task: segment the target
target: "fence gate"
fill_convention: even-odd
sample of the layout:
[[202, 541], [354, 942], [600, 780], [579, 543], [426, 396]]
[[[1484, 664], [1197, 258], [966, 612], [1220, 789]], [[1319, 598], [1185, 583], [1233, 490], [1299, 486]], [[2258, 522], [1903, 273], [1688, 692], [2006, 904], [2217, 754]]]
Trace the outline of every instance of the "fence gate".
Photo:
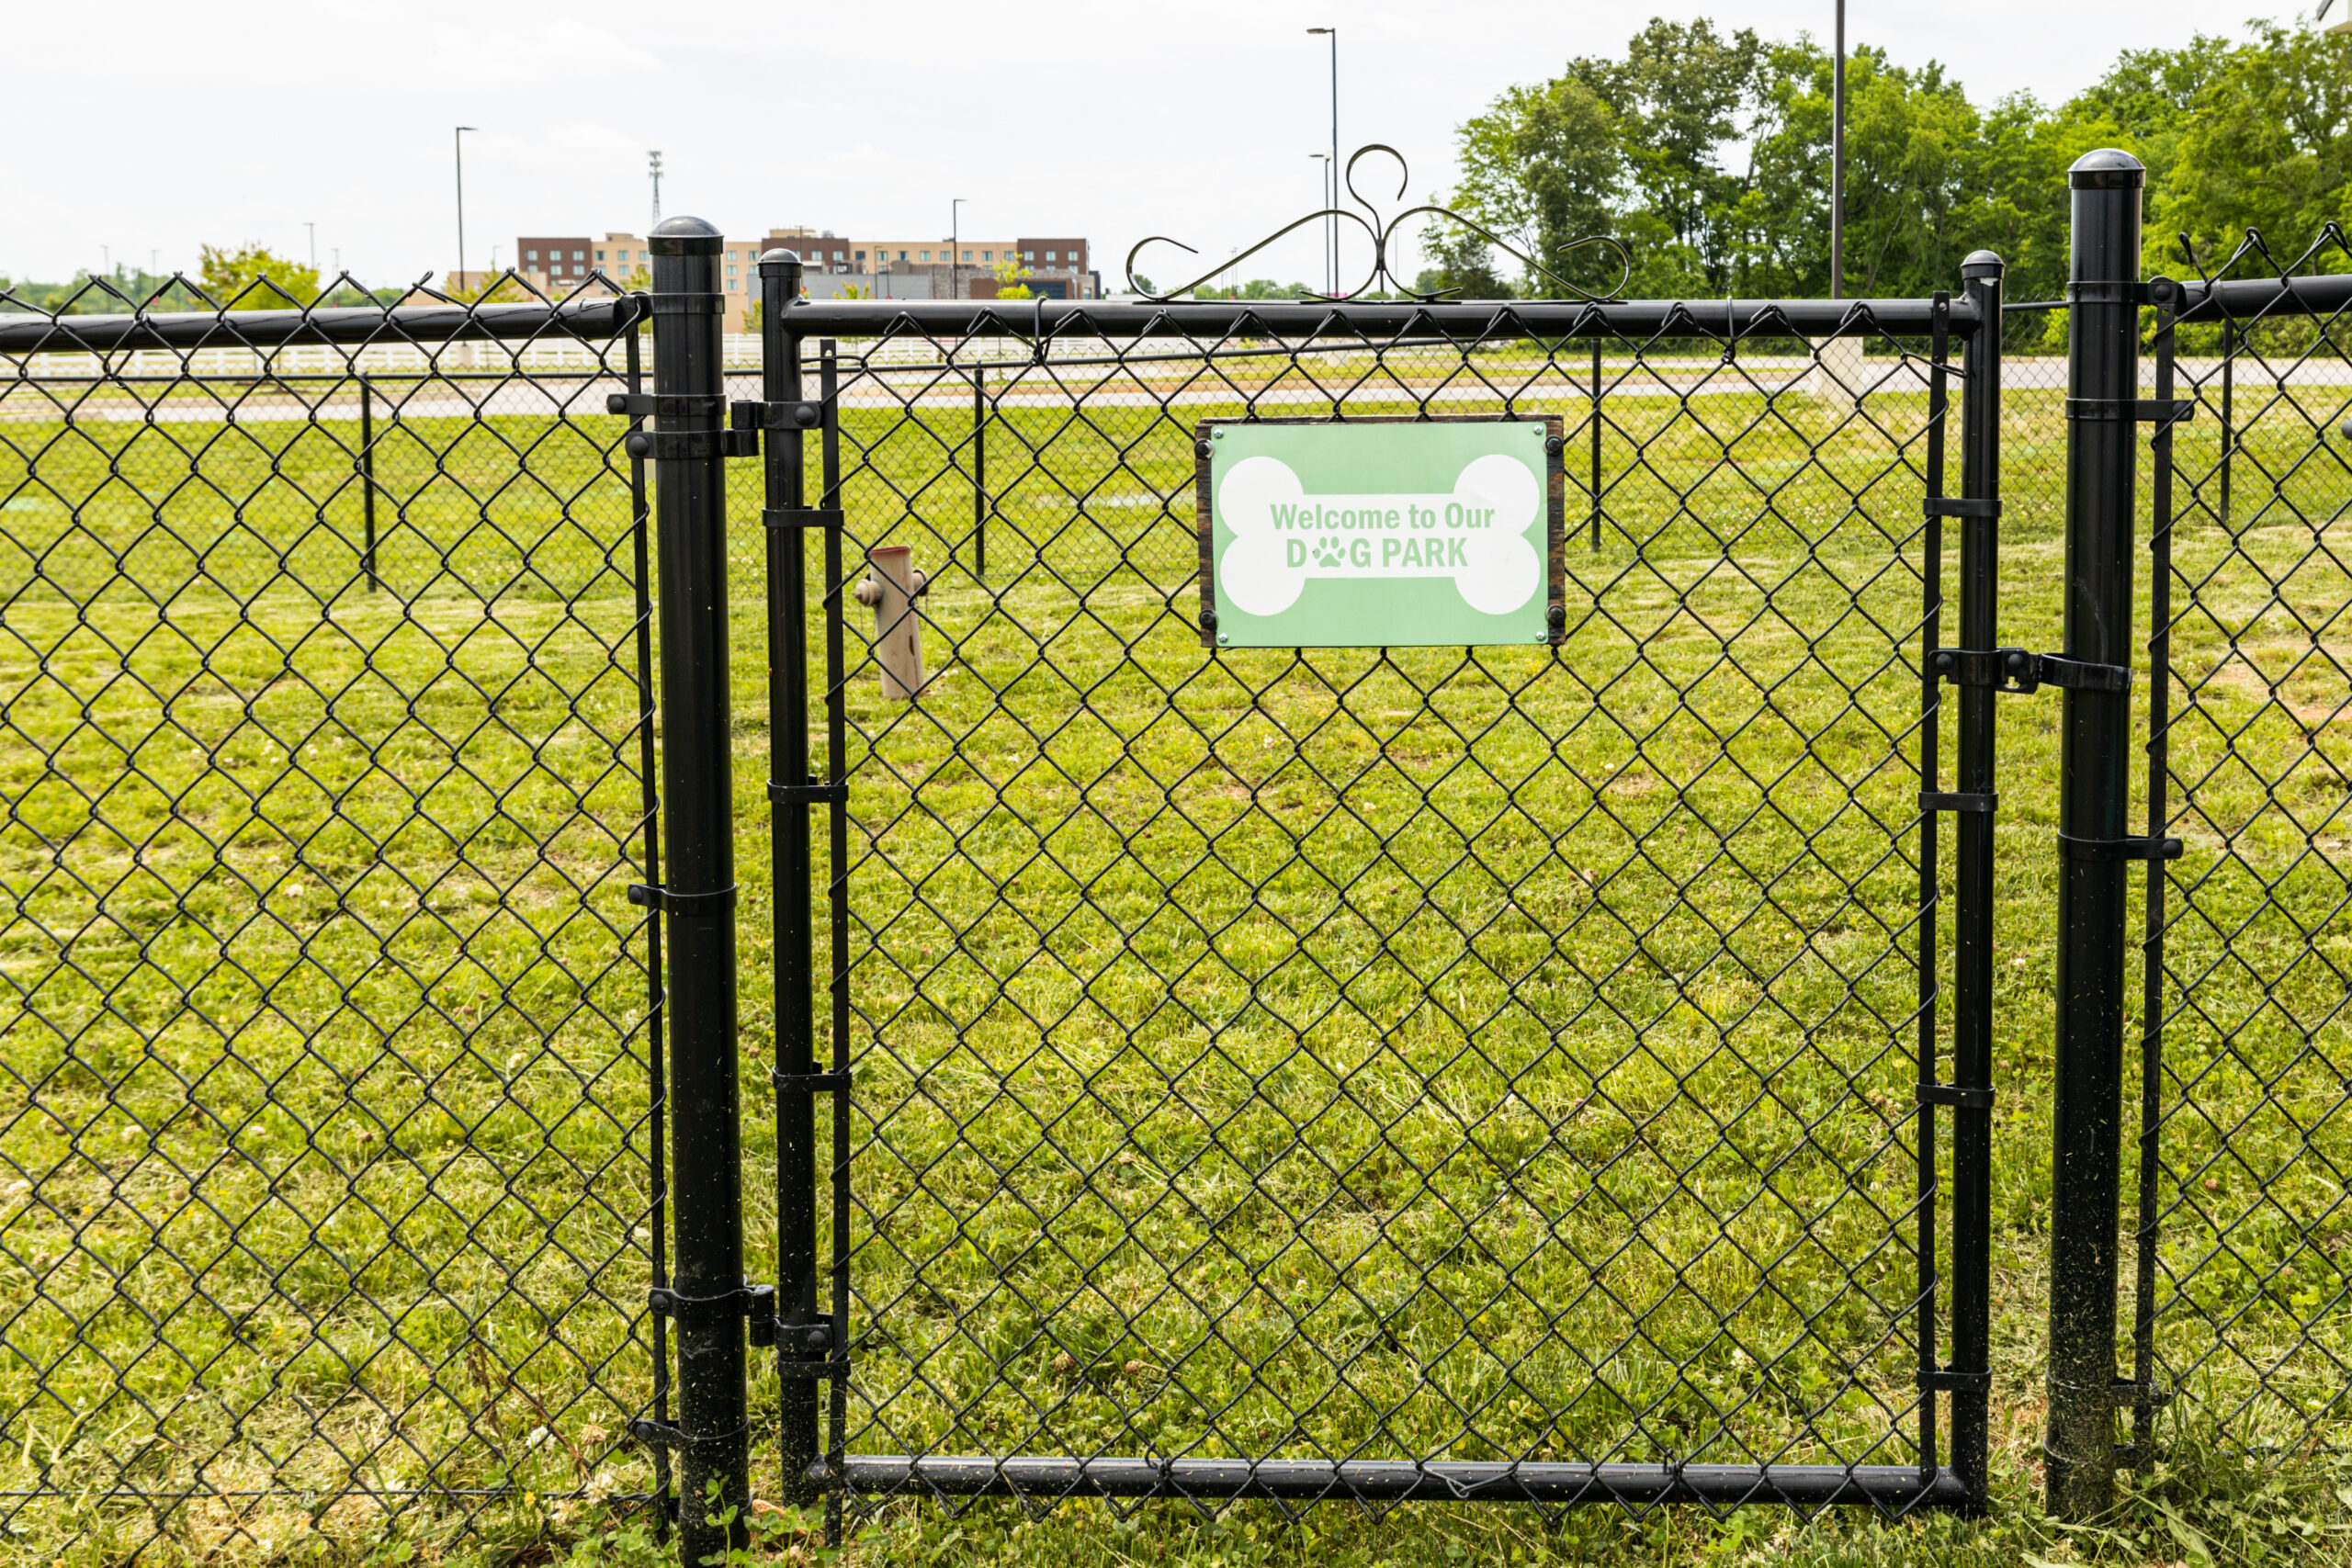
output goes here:
[[[867, 302], [800, 300], [797, 260], [763, 261], [767, 368], [734, 426], [764, 431], [777, 996], [778, 1348], [786, 1477], [858, 1509], [893, 1496], [1442, 1499], [1970, 1506], [1981, 1497], [1985, 1444], [1991, 823], [1994, 615], [1999, 265], [1984, 257], [1957, 296], [1902, 301], [1647, 304]], [[1203, 421], [1464, 417], [1550, 420], [1565, 584], [1544, 647], [1204, 649], [1194, 493]], [[707, 330], [658, 296], [716, 287], [676, 268], [656, 272], [655, 330]], [[677, 434], [655, 457], [710, 470], [741, 436]], [[693, 1331], [682, 1323], [682, 1400], [694, 1428]]]

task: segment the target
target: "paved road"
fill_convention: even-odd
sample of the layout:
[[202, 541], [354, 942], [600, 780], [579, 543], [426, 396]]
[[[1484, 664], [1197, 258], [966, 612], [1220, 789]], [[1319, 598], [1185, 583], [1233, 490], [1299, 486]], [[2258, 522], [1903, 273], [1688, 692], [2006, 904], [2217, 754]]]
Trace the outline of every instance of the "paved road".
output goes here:
[[[1001, 367], [991, 397], [1003, 409], [1082, 406], [1091, 409], [1229, 406], [1253, 391], [1261, 408], [1297, 403], [1324, 406], [1335, 393], [1341, 406], [1392, 405], [1407, 397], [1438, 407], [1498, 403], [1506, 392], [1521, 405], [1582, 404], [1589, 393], [1588, 371], [1472, 364], [1480, 379], [1465, 381], [1460, 368], [1442, 386], [1406, 365], [1389, 369], [1302, 360], [1329, 389], [1322, 393], [1293, 377], [1272, 389], [1195, 383], [1173, 366], [1139, 364], [1130, 369], [1091, 365]], [[239, 383], [217, 383], [212, 397], [179, 395], [146, 405], [92, 383], [0, 382], [0, 421], [258, 424], [290, 421], [356, 422], [360, 412], [356, 394], [303, 400], [279, 389], [246, 393]], [[379, 395], [375, 420], [604, 416], [606, 396], [626, 389], [618, 378], [541, 382], [519, 378], [511, 382], [426, 382], [394, 400]], [[1810, 361], [1789, 356], [1741, 361], [1736, 367], [1687, 366], [1669, 361], [1638, 368], [1604, 367], [1604, 400], [1660, 400], [1804, 392], [1812, 376]], [[960, 367], [889, 367], [843, 391], [841, 402], [851, 409], [969, 409], [971, 391]], [[2269, 391], [2304, 386], [2352, 389], [2352, 364], [2325, 360], [2260, 376], [2242, 362], [2234, 378], [2241, 408]], [[2004, 377], [2014, 390], [2049, 390], [2064, 385], [2063, 361], [2038, 359], [2007, 361]], [[1874, 391], [1916, 394], [1928, 386], [1925, 366], [1906, 360], [1871, 367]], [[2180, 362], [2184, 381], [2218, 383], [2218, 360]], [[756, 376], [729, 374], [729, 396], [757, 397]], [[2154, 391], [2153, 365], [2143, 367], [2143, 389]], [[1151, 385], [1165, 371], [1169, 385]]]

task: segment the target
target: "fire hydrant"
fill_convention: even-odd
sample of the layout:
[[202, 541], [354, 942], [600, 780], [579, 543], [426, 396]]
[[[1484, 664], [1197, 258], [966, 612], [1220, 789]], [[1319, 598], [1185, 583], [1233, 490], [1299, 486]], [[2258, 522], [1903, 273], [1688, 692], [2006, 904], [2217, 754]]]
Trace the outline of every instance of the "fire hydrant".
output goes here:
[[869, 574], [854, 589], [856, 599], [875, 611], [874, 649], [885, 697], [904, 701], [912, 700], [925, 684], [920, 619], [913, 604], [927, 583], [927, 574], [911, 566], [911, 547], [907, 546], [885, 546], [868, 552]]

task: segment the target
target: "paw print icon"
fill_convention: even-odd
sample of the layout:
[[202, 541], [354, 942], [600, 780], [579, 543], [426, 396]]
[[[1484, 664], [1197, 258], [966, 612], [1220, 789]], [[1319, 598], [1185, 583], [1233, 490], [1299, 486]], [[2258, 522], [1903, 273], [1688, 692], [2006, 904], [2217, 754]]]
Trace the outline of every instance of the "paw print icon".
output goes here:
[[1335, 569], [1342, 563], [1345, 553], [1342, 542], [1336, 537], [1326, 537], [1317, 543], [1314, 548], [1316, 565], [1321, 569]]

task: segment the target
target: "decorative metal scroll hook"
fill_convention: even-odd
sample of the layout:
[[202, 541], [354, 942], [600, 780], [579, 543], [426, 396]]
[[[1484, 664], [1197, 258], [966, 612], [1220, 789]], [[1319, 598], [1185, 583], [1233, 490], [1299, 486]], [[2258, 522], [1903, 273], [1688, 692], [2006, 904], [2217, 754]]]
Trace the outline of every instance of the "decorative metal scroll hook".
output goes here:
[[1403, 200], [1409, 184], [1409, 166], [1401, 153], [1386, 144], [1370, 143], [1360, 148], [1350, 156], [1344, 167], [1344, 179], [1349, 195], [1377, 220], [1377, 207], [1356, 190], [1353, 182], [1356, 164], [1369, 153], [1384, 153], [1395, 161], [1398, 170], [1397, 187], [1390, 200]]
[[1364, 229], [1373, 248], [1373, 270], [1357, 288], [1324, 298], [1338, 300], [1359, 299], [1380, 288], [1415, 299], [1434, 300], [1442, 295], [1418, 293], [1395, 276], [1391, 260], [1401, 226], [1411, 218], [1434, 217], [1463, 226], [1520, 262], [1530, 274], [1562, 291], [1555, 297], [1600, 302], [1620, 298], [1633, 269], [1632, 254], [1622, 243], [1609, 236], [1587, 236], [1555, 248], [1560, 256], [1595, 244], [1610, 247], [1621, 261], [1621, 276], [1606, 289], [1597, 292], [1574, 285], [1476, 220], [1433, 203], [1409, 208], [1383, 221], [1378, 206], [1357, 188], [1354, 182], [1358, 163], [1377, 152], [1396, 163], [1397, 184], [1392, 200], [1403, 200], [1409, 186], [1409, 166], [1402, 154], [1385, 143], [1367, 143], [1354, 151], [1342, 168], [1342, 182], [1348, 196], [1363, 212], [1339, 207], [1322, 209], [1294, 220], [1193, 280], [1159, 293], [1141, 286], [1133, 265], [1146, 245], [1166, 242], [1193, 255], [1200, 252], [1166, 235], [1151, 235], [1136, 243], [1126, 257], [1126, 279], [1130, 290], [1155, 302], [1164, 302], [1184, 294], [1237, 267], [1243, 261], [1300, 228], [1327, 220], [1344, 220]]

